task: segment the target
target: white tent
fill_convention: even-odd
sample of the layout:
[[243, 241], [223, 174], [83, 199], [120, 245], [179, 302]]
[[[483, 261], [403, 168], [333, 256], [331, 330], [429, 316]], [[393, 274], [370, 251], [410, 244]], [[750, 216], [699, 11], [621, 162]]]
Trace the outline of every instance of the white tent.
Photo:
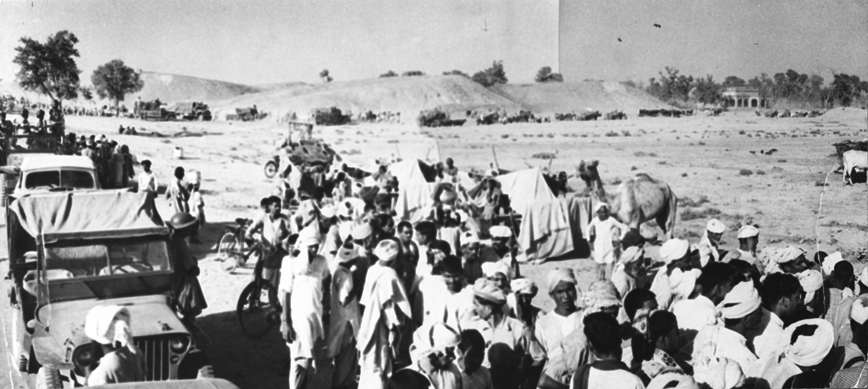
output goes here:
[[[496, 178], [501, 184], [501, 191], [510, 197], [512, 208], [522, 216], [520, 231], [517, 242], [527, 256], [533, 259], [559, 256], [574, 250], [574, 233], [571, 226], [569, 203], [555, 197], [546, 183], [539, 169], [527, 169], [503, 175]], [[429, 213], [434, 204], [432, 194], [437, 184], [425, 181], [416, 161], [404, 162], [390, 166], [390, 172], [399, 179], [399, 193], [396, 209], [398, 216], [413, 223], [423, 220]], [[467, 174], [462, 172], [459, 176], [459, 181], [471, 194], [479, 191], [470, 189], [477, 185]], [[472, 201], [481, 207], [483, 202], [480, 194]]]

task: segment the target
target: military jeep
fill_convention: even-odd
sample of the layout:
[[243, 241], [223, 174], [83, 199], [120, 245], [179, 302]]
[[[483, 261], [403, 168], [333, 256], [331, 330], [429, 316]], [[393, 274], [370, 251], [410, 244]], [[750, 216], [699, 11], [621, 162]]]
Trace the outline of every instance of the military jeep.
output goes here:
[[9, 291], [10, 302], [15, 310], [13, 329], [15, 340], [12, 350], [22, 372], [36, 373], [37, 387], [53, 388], [82, 385], [86, 379], [86, 368], [99, 361], [99, 347], [84, 334], [85, 318], [90, 309], [99, 305], [120, 305], [129, 309], [135, 344], [142, 351], [147, 362], [147, 382], [201, 377], [200, 371], [209, 372], [207, 357], [197, 348], [195, 339], [176, 313], [172, 287], [176, 278], [168, 230], [156, 209], [153, 194], [120, 190], [26, 194], [14, 200], [7, 208], [8, 259], [10, 258], [9, 277], [13, 282]]

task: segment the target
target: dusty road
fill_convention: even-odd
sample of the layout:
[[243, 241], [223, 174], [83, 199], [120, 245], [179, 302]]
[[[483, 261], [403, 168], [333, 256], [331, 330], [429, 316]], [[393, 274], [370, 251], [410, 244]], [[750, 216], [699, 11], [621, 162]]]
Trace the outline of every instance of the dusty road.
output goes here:
[[[755, 117], [752, 112], [727, 113], [722, 117], [647, 118], [613, 121], [502, 125], [419, 130], [415, 125], [366, 125], [316, 128], [313, 136], [329, 141], [352, 164], [368, 167], [373, 159], [396, 156], [434, 161], [439, 155], [453, 157], [459, 168], [487, 168], [492, 158], [490, 146], [494, 144], [501, 168], [548, 167], [550, 161], [534, 158], [534, 153], [553, 153], [550, 170], [573, 173], [580, 160], [600, 160], [599, 170], [608, 190], [613, 191], [616, 183], [642, 171], [667, 182], [680, 199], [675, 235], [697, 242], [708, 218], [717, 217], [729, 226], [724, 238], [726, 248], [734, 246], [736, 229], [743, 223], [760, 224], [760, 247], [797, 245], [814, 253], [819, 235], [819, 249], [828, 251], [841, 250], [850, 261], [868, 244], [868, 185], [842, 186], [840, 173], [830, 175], [826, 188], [821, 185], [836, 164], [832, 142], [868, 138], [865, 111], [850, 111], [817, 118], [771, 119]], [[167, 182], [175, 165], [202, 171], [208, 226], [202, 234], [204, 245], [192, 246], [203, 270], [200, 278], [209, 306], [198, 321], [204, 334], [198, 342], [211, 355], [217, 375], [245, 388], [286, 388], [287, 350], [276, 330], [260, 340], [245, 339], [233, 315], [237, 297], [250, 278], [249, 270], [228, 276], [213, 259], [223, 228], [237, 217], [253, 217], [261, 197], [271, 194], [273, 185], [262, 175], [262, 164], [270, 156], [276, 139], [287, 130], [270, 123], [150, 123], [126, 119], [69, 117], [69, 130], [81, 134], [104, 134], [130, 146], [139, 159], [151, 159], [162, 183]], [[583, 285], [591, 281], [591, 263], [587, 258], [523, 267], [522, 272], [545, 290], [545, 274], [552, 268], [568, 266], [579, 271]], [[143, 127], [169, 136], [187, 127], [188, 137], [138, 137], [117, 135], [117, 125]], [[318, 365], [317, 387], [328, 387], [330, 368], [323, 362]], [[3, 367], [0, 376], [0, 388], [15, 387], [20, 382]], [[543, 291], [537, 297], [536, 304], [546, 310], [553, 305]], [[580, 196], [586, 185], [574, 176], [569, 184]], [[175, 146], [184, 148], [185, 160], [171, 159]], [[0, 316], [8, 325], [8, 303], [0, 303]], [[165, 218], [170, 217], [167, 201], [159, 200], [158, 204]], [[0, 272], [5, 273], [6, 261], [0, 264]], [[856, 262], [857, 272], [866, 265]], [[824, 189], [822, 210], [818, 207]], [[0, 342], [0, 351], [5, 351], [5, 342]], [[655, 246], [648, 253], [656, 257]]]

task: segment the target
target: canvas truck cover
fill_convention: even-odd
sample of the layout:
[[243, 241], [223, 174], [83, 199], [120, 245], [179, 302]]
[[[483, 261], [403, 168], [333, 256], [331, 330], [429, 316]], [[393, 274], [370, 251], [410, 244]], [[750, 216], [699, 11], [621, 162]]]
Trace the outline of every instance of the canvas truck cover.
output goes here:
[[47, 242], [72, 239], [96, 239], [134, 237], [152, 235], [165, 235], [169, 232], [156, 208], [153, 195], [146, 192], [137, 193], [126, 190], [70, 192], [28, 195], [15, 200], [9, 207], [16, 217], [19, 225], [31, 236], [36, 237], [41, 230]]

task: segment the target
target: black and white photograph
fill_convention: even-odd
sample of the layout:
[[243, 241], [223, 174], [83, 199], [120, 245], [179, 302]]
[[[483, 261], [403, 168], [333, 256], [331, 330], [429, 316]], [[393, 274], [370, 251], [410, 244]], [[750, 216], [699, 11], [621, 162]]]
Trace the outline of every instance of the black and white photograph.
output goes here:
[[132, 389], [672, 389], [868, 388], [868, 0], [249, 0], [0, 0], [0, 290], [0, 389], [122, 388]]

